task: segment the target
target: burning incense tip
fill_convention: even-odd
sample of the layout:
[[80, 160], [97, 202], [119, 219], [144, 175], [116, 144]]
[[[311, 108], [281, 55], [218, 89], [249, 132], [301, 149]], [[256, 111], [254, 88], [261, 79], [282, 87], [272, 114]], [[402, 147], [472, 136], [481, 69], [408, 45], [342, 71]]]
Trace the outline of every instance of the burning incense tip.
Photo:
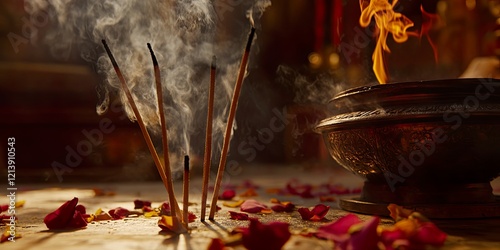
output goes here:
[[211, 67], [211, 71], [212, 70], [216, 69], [217, 65], [216, 67], [216, 59], [217, 59], [215, 55], [212, 57]]
[[184, 158], [184, 171], [188, 171], [190, 170], [189, 163], [189, 157], [187, 154]]
[[106, 40], [102, 39], [102, 42], [105, 49], [108, 55], [108, 56], [110, 59], [114, 68], [118, 68], [118, 65], [112, 53], [111, 52], [111, 51], [107, 44]]
[[147, 46], [150, 52], [152, 58], [153, 64], [154, 66], [158, 66], [158, 63], [155, 55], [150, 43], [147, 43]]
[[189, 195], [189, 157], [187, 154], [184, 158], [184, 171], [183, 190], [183, 218], [184, 224], [187, 230], [189, 221], [188, 215]]
[[251, 46], [255, 35], [255, 31], [256, 31], [255, 27], [252, 26], [251, 29], [250, 33], [248, 37], [248, 39], [245, 50], [246, 52], [250, 51]]

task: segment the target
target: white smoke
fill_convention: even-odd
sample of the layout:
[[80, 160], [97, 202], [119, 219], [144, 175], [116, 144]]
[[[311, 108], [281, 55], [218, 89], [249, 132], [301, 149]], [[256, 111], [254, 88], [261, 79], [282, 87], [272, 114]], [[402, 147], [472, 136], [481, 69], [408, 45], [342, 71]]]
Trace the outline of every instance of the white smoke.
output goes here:
[[[50, 14], [55, 29], [47, 34], [46, 42], [54, 45], [54, 50], [62, 48], [88, 48], [80, 54], [86, 60], [95, 63], [99, 73], [105, 77], [105, 88], [100, 92], [103, 102], [97, 106], [97, 113], [106, 112], [109, 101], [109, 92], [118, 92], [130, 119], [135, 121], [135, 118], [108, 57], [101, 46], [101, 40], [105, 39], [126, 79], [141, 114], [149, 130], [158, 137], [160, 130], [152, 63], [146, 44], [151, 43], [160, 67], [169, 140], [169, 147], [174, 155], [172, 159], [182, 159], [181, 155], [189, 153], [194, 146], [199, 153], [203, 143], [193, 143], [193, 134], [198, 138], [204, 136], [203, 130], [205, 123], [210, 63], [213, 55], [217, 55], [218, 72], [216, 88], [214, 131], [217, 135], [214, 139], [214, 143], [218, 143], [225, 126], [227, 109], [232, 93], [242, 52], [250, 26], [246, 16], [234, 17], [226, 12], [222, 23], [214, 6], [220, 6], [209, 0], [107, 0], [91, 1], [69, 0], [25, 0], [26, 11], [33, 12], [42, 9]], [[250, 10], [250, 16], [257, 20], [270, 4], [270, 0], [257, 0], [245, 2], [241, 1], [238, 6], [232, 6], [236, 14], [236, 9]], [[224, 23], [238, 23], [247, 28], [229, 32], [224, 30]]]

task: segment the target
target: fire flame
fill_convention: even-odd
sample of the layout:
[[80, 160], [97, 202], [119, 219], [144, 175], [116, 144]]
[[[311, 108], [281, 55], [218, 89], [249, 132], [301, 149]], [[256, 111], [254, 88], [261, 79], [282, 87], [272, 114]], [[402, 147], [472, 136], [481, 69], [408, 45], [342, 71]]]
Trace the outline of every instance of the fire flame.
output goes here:
[[367, 27], [370, 23], [371, 19], [374, 18], [378, 30], [378, 34], [376, 46], [372, 56], [373, 64], [373, 69], [379, 83], [383, 84], [388, 82], [388, 76], [384, 61], [384, 51], [390, 53], [390, 50], [386, 42], [389, 33], [392, 33], [393, 38], [396, 42], [401, 43], [405, 42], [410, 34], [407, 29], [414, 26], [414, 23], [408, 18], [400, 13], [394, 12], [394, 7], [398, 1], [394, 0], [391, 5], [388, 0], [372, 0], [367, 3], [367, 0], [360, 0], [361, 14], [359, 22], [362, 27]]

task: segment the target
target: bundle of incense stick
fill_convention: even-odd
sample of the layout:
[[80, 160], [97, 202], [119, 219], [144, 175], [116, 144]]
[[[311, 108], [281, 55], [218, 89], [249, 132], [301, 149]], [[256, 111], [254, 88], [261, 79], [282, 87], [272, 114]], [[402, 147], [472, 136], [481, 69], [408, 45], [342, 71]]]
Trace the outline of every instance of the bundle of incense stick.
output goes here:
[[[182, 219], [173, 188], [173, 184], [168, 155], [168, 148], [166, 124], [164, 115], [160, 115], [160, 120], [162, 127], [162, 141], [164, 149], [164, 159], [163, 166], [157, 153], [148, 131], [140, 113], [136, 105], [132, 95], [124, 77], [112, 53], [105, 40], [101, 40], [120, 81], [123, 90], [136, 118], [144, 138], [152, 156], [163, 183], [167, 191], [171, 208], [172, 222], [173, 231], [180, 233], [185, 232], [186, 228], [179, 224]], [[158, 100], [160, 114], [164, 114], [163, 107], [161, 81], [159, 67], [150, 45], [148, 44], [152, 56], [155, 73], [155, 79], [157, 88]]]
[[210, 220], [213, 220], [217, 209], [217, 202], [220, 189], [227, 159], [227, 156], [231, 134], [239, 97], [241, 90], [242, 85], [246, 70], [251, 47], [255, 33], [255, 29], [252, 25], [248, 38], [247, 44], [243, 54], [241, 62], [236, 83], [234, 88], [233, 95], [231, 102], [230, 110], [228, 116], [221, 154], [216, 181], [214, 188], [211, 205], [209, 217]]

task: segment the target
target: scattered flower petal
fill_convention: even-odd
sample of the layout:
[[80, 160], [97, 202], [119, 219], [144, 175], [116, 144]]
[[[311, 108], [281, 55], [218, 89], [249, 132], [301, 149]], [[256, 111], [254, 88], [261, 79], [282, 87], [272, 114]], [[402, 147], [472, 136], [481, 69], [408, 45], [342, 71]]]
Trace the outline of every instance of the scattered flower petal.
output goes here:
[[239, 201], [231, 202], [223, 202], [223, 206], [229, 207], [232, 208], [240, 207], [244, 202], [246, 200], [237, 200]]
[[258, 213], [264, 210], [269, 208], [265, 205], [252, 199], [250, 199], [245, 201], [241, 204], [240, 210], [244, 212], [253, 213]]
[[161, 215], [156, 211], [151, 211], [147, 212], [144, 212], [144, 217], [148, 218], [153, 217], [158, 217]]
[[118, 207], [114, 209], [113, 209], [108, 212], [111, 217], [116, 220], [118, 219], [122, 219], [128, 217], [130, 215], [130, 211], [129, 210], [122, 207]]
[[95, 188], [93, 189], [94, 193], [94, 196], [98, 197], [101, 196], [113, 196], [117, 194], [113, 191], [107, 190], [100, 188]]
[[292, 180], [286, 184], [286, 189], [289, 193], [293, 195], [297, 195], [303, 198], [313, 198], [314, 196], [312, 193], [312, 185], [308, 184], [302, 184], [297, 180]]
[[396, 222], [402, 219], [407, 218], [411, 215], [413, 211], [408, 209], [406, 209], [401, 206], [399, 206], [395, 204], [389, 204], [388, 207], [387, 207], [390, 212], [390, 217], [394, 219]]
[[242, 186], [244, 187], [242, 188], [246, 188], [259, 189], [260, 187], [258, 185], [254, 184], [252, 180], [244, 180]]
[[109, 214], [105, 212], [100, 208], [99, 209], [98, 208], [94, 214], [94, 219], [95, 221], [110, 220], [114, 218]]
[[166, 215], [170, 216], [171, 214], [171, 208], [168, 202], [164, 202], [164, 204], [163, 202], [159, 208], [160, 212], [160, 215]]
[[250, 224], [248, 228], [242, 228], [242, 237], [243, 245], [249, 250], [280, 250], [283, 246], [289, 239], [291, 236], [289, 229], [289, 224], [282, 222], [272, 222], [268, 224], [264, 224], [258, 221], [258, 219], [250, 218]]
[[[5, 224], [10, 222], [11, 220], [11, 215], [5, 214], [0, 214], [0, 224]], [[15, 216], [15, 220], [19, 219], [18, 218], [18, 216]]]
[[277, 204], [275, 206], [274, 204], [271, 208], [273, 211], [278, 212], [293, 212], [295, 208], [295, 205], [290, 202], [281, 202], [277, 200], [276, 200], [277, 202], [270, 201]]
[[352, 233], [350, 239], [346, 245], [348, 246], [344, 249], [363, 250], [378, 249], [379, 237], [377, 231], [377, 227], [380, 221], [379, 217], [374, 216], [360, 225], [363, 226], [357, 231]]
[[60, 207], [54, 211], [50, 213], [45, 216], [44, 221], [48, 229], [64, 229], [68, 228], [71, 229], [84, 227], [87, 225], [85, 220], [82, 216], [80, 212], [76, 211], [76, 207], [78, 202], [78, 198], [74, 198], [64, 203]]
[[360, 194], [362, 191], [362, 187], [356, 187], [358, 188], [353, 188], [350, 193], [353, 194]]
[[417, 230], [416, 235], [410, 239], [412, 240], [422, 244], [426, 244], [434, 246], [442, 246], [446, 240], [447, 236], [447, 235], [438, 228], [436, 227], [434, 223], [430, 222], [423, 222]]
[[249, 220], [249, 218], [248, 214], [242, 213], [231, 211], [229, 211], [230, 214], [230, 218], [234, 220]]
[[221, 195], [219, 195], [219, 199], [222, 200], [230, 200], [235, 197], [236, 193], [233, 189], [227, 189], [226, 191], [225, 189]]
[[12, 232], [10, 231], [10, 227], [6, 227], [4, 231], [0, 237], [0, 243], [7, 242], [5, 241], [15, 242], [15, 240], [22, 237], [17, 231]]
[[[26, 202], [25, 200], [18, 200], [14, 205], [15, 208], [18, 208], [23, 207]], [[4, 205], [0, 205], [0, 213], [9, 210], [10, 204], [6, 204]]]
[[303, 220], [307, 220], [318, 221], [323, 219], [328, 212], [330, 208], [331, 207], [321, 204], [317, 204], [311, 211], [307, 208], [299, 208], [298, 211], [300, 214]]
[[258, 194], [255, 190], [254, 188], [250, 188], [248, 189], [244, 192], [238, 195], [241, 197], [251, 197], [258, 196]]
[[207, 250], [223, 250], [225, 248], [225, 244], [224, 243], [221, 239], [217, 238], [213, 238], [210, 243]]
[[337, 200], [335, 196], [321, 196], [319, 198], [321, 203], [322, 202], [336, 202], [336, 200]]
[[316, 236], [320, 238], [329, 239], [334, 241], [338, 241], [342, 238], [345, 238], [344, 235], [348, 234], [349, 228], [354, 225], [362, 222], [356, 215], [352, 214], [348, 214], [344, 216], [333, 222], [319, 227]]
[[86, 210], [85, 206], [84, 206], [80, 204], [78, 204], [75, 208], [75, 210], [79, 212], [83, 215], [84, 214], [86, 214]]
[[[162, 215], [159, 220], [158, 223], [158, 225], [162, 230], [169, 231], [176, 233], [181, 233], [186, 231], [186, 230], [182, 225], [182, 224], [178, 219], [177, 217]], [[176, 220], [176, 228], [173, 224], [173, 220]]]
[[188, 221], [189, 223], [194, 222], [197, 218], [197, 216], [192, 212], [188, 212]]
[[271, 194], [278, 194], [282, 193], [282, 189], [278, 188], [268, 188], [267, 190], [266, 188], [266, 193]]
[[135, 201], [134, 199], [134, 209], [143, 209], [145, 207], [151, 207], [152, 204], [151, 201], [147, 201], [141, 200], [136, 199]]
[[69, 228], [82, 228], [87, 226], [87, 221], [79, 211], [75, 211], [75, 212], [72, 219], [70, 221], [68, 225]]

